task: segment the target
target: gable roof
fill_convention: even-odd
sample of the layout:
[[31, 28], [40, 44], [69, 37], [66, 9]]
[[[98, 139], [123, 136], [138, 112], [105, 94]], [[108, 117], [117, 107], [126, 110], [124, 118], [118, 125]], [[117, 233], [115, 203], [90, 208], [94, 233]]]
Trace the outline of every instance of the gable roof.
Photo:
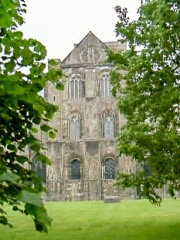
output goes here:
[[101, 60], [103, 61], [105, 57], [105, 51], [107, 47], [97, 36], [90, 31], [79, 43], [75, 45], [73, 50], [68, 54], [62, 62], [62, 64], [75, 64], [82, 63], [81, 55], [83, 50], [85, 49], [92, 48], [101, 50], [102, 54], [103, 55]]

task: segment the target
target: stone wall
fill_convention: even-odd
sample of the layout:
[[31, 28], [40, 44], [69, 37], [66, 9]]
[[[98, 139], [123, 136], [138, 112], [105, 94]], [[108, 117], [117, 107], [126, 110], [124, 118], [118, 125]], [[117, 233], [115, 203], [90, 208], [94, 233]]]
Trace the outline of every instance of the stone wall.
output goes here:
[[[109, 95], [105, 97], [101, 95], [102, 88], [100, 80], [103, 73], [109, 73], [113, 66], [105, 62], [106, 58], [106, 49], [109, 47], [115, 50], [124, 50], [126, 46], [118, 42], [112, 42], [104, 43], [97, 38], [93, 33], [89, 32], [79, 44], [76, 44], [72, 52], [61, 62], [57, 60], [65, 75], [61, 80], [64, 84], [64, 91], [57, 91], [52, 83], [48, 83], [45, 88], [45, 96], [46, 100], [59, 106], [59, 109], [52, 120], [50, 125], [57, 129], [57, 136], [53, 141], [41, 133], [39, 137], [46, 148], [46, 154], [52, 160], [52, 165], [46, 168], [46, 179], [47, 193], [46, 200], [67, 201], [97, 200], [104, 199], [109, 196], [117, 196], [121, 198], [134, 198], [135, 192], [132, 188], [122, 192], [121, 188], [114, 185], [115, 179], [106, 179], [105, 172], [105, 160], [111, 158], [115, 163], [115, 174], [122, 172], [130, 172], [134, 170], [134, 163], [125, 157], [119, 158], [117, 155], [117, 147], [116, 138], [119, 131], [125, 121], [124, 117], [117, 112], [116, 99]], [[112, 113], [114, 121], [114, 136], [109, 138], [104, 135], [103, 115], [105, 111]], [[78, 76], [82, 80], [83, 92], [81, 97], [71, 97], [71, 82], [74, 76]], [[80, 119], [80, 133], [77, 139], [71, 139], [70, 129], [71, 119], [76, 117]], [[71, 172], [71, 164], [74, 159], [78, 159], [80, 166], [80, 179], [72, 179]], [[107, 88], [109, 83], [105, 83], [104, 88]]]

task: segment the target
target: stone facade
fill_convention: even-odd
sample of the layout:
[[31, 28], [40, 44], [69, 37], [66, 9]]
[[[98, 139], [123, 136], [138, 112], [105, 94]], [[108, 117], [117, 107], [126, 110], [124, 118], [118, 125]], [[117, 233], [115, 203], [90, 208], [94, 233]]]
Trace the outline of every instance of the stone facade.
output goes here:
[[118, 187], [113, 185], [115, 176], [118, 172], [130, 172], [135, 171], [135, 167], [134, 163], [125, 157], [118, 158], [117, 153], [117, 144], [116, 139], [118, 131], [125, 121], [124, 117], [117, 111], [116, 100], [111, 94], [111, 86], [109, 82], [109, 72], [113, 66], [105, 61], [107, 47], [116, 50], [125, 50], [126, 46], [118, 42], [103, 42], [96, 37], [92, 32], [89, 32], [79, 44], [75, 44], [74, 48], [66, 58], [61, 62], [57, 60], [65, 75], [62, 80], [64, 85], [64, 91], [57, 91], [52, 83], [47, 83], [45, 90], [45, 96], [46, 100], [59, 106], [59, 110], [55, 115], [51, 123], [53, 127], [57, 129], [57, 134], [56, 138], [52, 140], [42, 133], [39, 137], [42, 143], [46, 148], [46, 154], [52, 160], [52, 165], [40, 170], [47, 187], [47, 200], [68, 201], [93, 200], [99, 200], [104, 199], [109, 196], [124, 198], [132, 198], [136, 197], [136, 191], [132, 189], [123, 191]]

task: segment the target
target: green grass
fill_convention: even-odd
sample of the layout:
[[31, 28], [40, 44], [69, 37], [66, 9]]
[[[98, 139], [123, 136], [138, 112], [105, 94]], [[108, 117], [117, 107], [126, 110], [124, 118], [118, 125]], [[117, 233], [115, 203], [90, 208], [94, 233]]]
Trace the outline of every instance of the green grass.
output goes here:
[[34, 227], [30, 218], [23, 216], [15, 212], [9, 212], [9, 219], [14, 225], [13, 230], [6, 226], [0, 226], [0, 240], [81, 240], [176, 240], [180, 239], [180, 199], [176, 200], [164, 200], [160, 207], [152, 205], [146, 200], [122, 201], [119, 203], [87, 202], [52, 202], [46, 204], [49, 214], [53, 219], [52, 226], [48, 234], [40, 233], [34, 231]]

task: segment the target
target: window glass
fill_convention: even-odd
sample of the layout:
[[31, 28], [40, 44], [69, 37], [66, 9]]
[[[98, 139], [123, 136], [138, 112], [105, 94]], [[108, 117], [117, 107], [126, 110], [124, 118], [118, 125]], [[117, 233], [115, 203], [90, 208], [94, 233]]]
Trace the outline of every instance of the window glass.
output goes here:
[[115, 160], [111, 158], [109, 158], [105, 160], [105, 179], [115, 179]]
[[72, 161], [71, 162], [71, 179], [74, 180], [81, 179], [80, 168], [80, 161], [76, 159]]
[[75, 98], [74, 91], [75, 93], [75, 81], [73, 80], [71, 80], [71, 98]]
[[83, 82], [79, 75], [77, 74], [73, 76], [71, 81], [70, 82], [70, 98], [75, 98], [73, 99], [82, 98], [84, 95], [84, 91]]
[[32, 169], [37, 176], [41, 177], [43, 183], [46, 183], [46, 165], [38, 161], [38, 155], [37, 155], [33, 158], [32, 165]]
[[149, 163], [144, 163], [143, 168], [144, 168], [145, 176], [147, 177], [152, 175], [152, 171], [149, 165], [147, 164]]
[[113, 114], [110, 112], [106, 111], [104, 114], [103, 125], [104, 130], [103, 128], [104, 136], [106, 138], [114, 138], [115, 136], [115, 120]]
[[109, 130], [108, 135], [109, 138], [114, 138], [115, 137], [114, 128], [114, 118], [110, 117], [112, 118], [109, 118], [109, 127], [108, 125], [109, 129], [107, 130]]
[[75, 90], [74, 88], [75, 95], [74, 93], [75, 97], [73, 98], [79, 98], [79, 82], [76, 78], [75, 83]]
[[104, 73], [101, 75], [100, 82], [100, 93], [101, 97], [110, 97], [112, 96], [111, 91], [111, 85], [109, 81], [109, 75], [108, 73]]

